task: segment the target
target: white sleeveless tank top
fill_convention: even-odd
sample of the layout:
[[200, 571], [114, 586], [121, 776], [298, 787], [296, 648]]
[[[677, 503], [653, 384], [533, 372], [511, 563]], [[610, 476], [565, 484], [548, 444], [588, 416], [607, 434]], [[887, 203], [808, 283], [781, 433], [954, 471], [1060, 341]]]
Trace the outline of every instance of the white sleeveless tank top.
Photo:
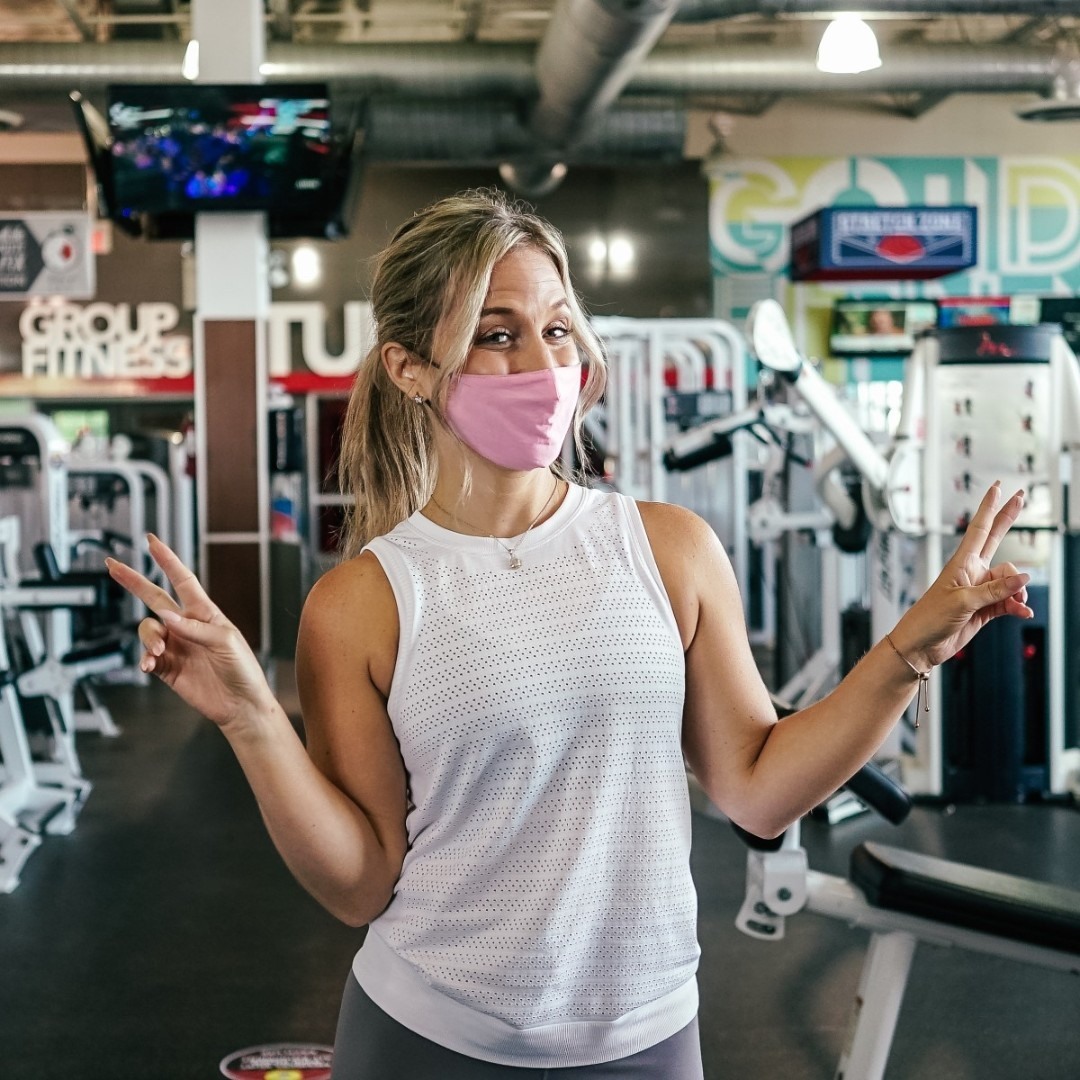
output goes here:
[[503, 1064], [539, 1068], [593, 1064], [630, 1055], [667, 1038], [693, 1019], [697, 1006], [696, 898], [689, 871], [690, 809], [680, 738], [686, 673], [679, 632], [636, 506], [627, 496], [571, 486], [563, 503], [519, 548], [519, 570], [496, 540], [446, 531], [418, 513], [368, 546], [385, 570], [397, 601], [401, 638], [387, 707], [409, 777], [408, 850], [391, 903], [372, 924], [352, 969], [364, 990], [385, 1012], [417, 1033], [462, 1054]]

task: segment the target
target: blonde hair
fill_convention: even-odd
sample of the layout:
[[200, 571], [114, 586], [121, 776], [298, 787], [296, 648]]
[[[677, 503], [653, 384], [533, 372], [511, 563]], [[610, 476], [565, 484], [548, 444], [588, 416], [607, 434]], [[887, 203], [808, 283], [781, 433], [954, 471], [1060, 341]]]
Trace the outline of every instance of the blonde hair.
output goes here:
[[[339, 547], [344, 558], [355, 556], [370, 539], [390, 531], [429, 500], [438, 476], [432, 425], [439, 422], [451, 378], [463, 368], [473, 343], [495, 264], [517, 247], [531, 247], [551, 257], [566, 292], [575, 342], [588, 372], [573, 421], [573, 434], [579, 461], [584, 461], [582, 418], [602, 395], [607, 375], [603, 350], [571, 285], [566, 250], [559, 232], [525, 206], [492, 189], [477, 189], [446, 198], [416, 213], [398, 229], [376, 262], [371, 298], [377, 342], [359, 366], [343, 423], [338, 473], [341, 490], [354, 498], [347, 510]], [[430, 408], [418, 406], [391, 381], [380, 356], [383, 345], [395, 342], [428, 363], [438, 358]], [[558, 463], [552, 470], [563, 475]]]

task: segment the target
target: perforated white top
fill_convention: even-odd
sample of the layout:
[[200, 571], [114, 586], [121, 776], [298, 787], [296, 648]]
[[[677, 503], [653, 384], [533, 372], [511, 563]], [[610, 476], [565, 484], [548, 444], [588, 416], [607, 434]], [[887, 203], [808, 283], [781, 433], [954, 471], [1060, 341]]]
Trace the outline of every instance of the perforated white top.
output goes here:
[[397, 1021], [444, 1046], [488, 1061], [541, 1068], [589, 1064], [633, 1054], [677, 1032], [696, 1014], [696, 900], [689, 872], [690, 812], [680, 739], [684, 690], [684, 659], [677, 626], [634, 502], [624, 496], [573, 486], [554, 515], [532, 531], [518, 551], [524, 566], [510, 570], [507, 552], [492, 539], [454, 534], [417, 514], [369, 546], [387, 572], [400, 611], [400, 643], [388, 708], [409, 777], [408, 854], [390, 906], [372, 925], [353, 969], [368, 995]]

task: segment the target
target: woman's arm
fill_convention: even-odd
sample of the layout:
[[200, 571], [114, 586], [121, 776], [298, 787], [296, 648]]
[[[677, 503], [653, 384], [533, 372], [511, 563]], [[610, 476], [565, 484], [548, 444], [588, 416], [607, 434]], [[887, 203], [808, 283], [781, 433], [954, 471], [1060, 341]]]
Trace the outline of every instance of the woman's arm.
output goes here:
[[297, 681], [310, 761], [335, 791], [345, 792], [362, 835], [352, 866], [332, 857], [325, 869], [335, 871], [329, 883], [339, 896], [340, 908], [315, 893], [330, 910], [355, 926], [368, 923], [388, 905], [406, 852], [407, 783], [404, 765], [386, 708], [398, 647], [397, 606], [390, 586], [376, 558], [368, 552], [323, 575], [310, 593], [302, 615], [297, 650]]
[[388, 584], [373, 558], [364, 556], [329, 573], [315, 586], [305, 606], [298, 648], [298, 679], [308, 732], [308, 751], [269, 688], [256, 659], [238, 631], [211, 602], [196, 579], [167, 546], [153, 538], [150, 551], [174, 587], [179, 602], [129, 567], [110, 560], [110, 574], [162, 618], [144, 620], [139, 631], [145, 651], [141, 667], [158, 675], [188, 703], [219, 726], [238, 758], [276, 847], [300, 883], [332, 913], [353, 926], [371, 921], [388, 903], [404, 857], [405, 775], [385, 710], [385, 696], [372, 681], [372, 672], [386, 673], [386, 657], [396, 652], [396, 613]]
[[[908, 705], [919, 683], [916, 675], [886, 641], [877, 643], [831, 694], [779, 722], [750, 651], [739, 593], [729, 559], [709, 526], [688, 510], [662, 504], [641, 504], [642, 517], [684, 639], [687, 689], [683, 734], [684, 749], [689, 766], [713, 802], [739, 825], [758, 835], [770, 838], [832, 794], [873, 755]], [[998, 511], [996, 490], [991, 489], [956, 554], [926, 595], [903, 617], [891, 636], [898, 649], [923, 671], [949, 657], [990, 618], [1006, 613], [1030, 617], [1024, 588], [1027, 578], [1008, 565], [989, 570], [990, 558], [1023, 502], [1014, 496]]]

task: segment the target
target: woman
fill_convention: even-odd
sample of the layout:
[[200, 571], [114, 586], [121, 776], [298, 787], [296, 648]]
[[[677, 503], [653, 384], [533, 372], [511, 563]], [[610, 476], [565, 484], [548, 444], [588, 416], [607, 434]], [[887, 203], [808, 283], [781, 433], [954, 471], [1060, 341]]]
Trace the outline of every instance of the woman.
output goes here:
[[143, 664], [221, 727], [241, 762], [277, 847], [300, 882], [338, 918], [369, 930], [345, 989], [335, 1050], [335, 1077], [484, 1078], [559, 1076], [701, 1078], [697, 1028], [695, 898], [690, 877], [687, 763], [716, 805], [750, 832], [771, 837], [831, 794], [875, 752], [927, 674], [998, 614], [1028, 617], [1024, 574], [989, 562], [1023, 502], [992, 487], [942, 576], [830, 696], [779, 723], [752, 659], [731, 564], [709, 526], [686, 509], [586, 489], [568, 480], [555, 464], [566, 434], [603, 390], [604, 360], [570, 286], [565, 250], [551, 227], [491, 192], [470, 192], [421, 211], [400, 229], [378, 262], [372, 293], [379, 342], [358, 374], [344, 428], [341, 474], [357, 505], [345, 535], [345, 561], [318, 580], [304, 607], [296, 670], [307, 737], [305, 751], [242, 639], [165, 545], [153, 539], [150, 551], [174, 584], [178, 603], [127, 567], [111, 562], [112, 575], [161, 617], [142, 623]]

